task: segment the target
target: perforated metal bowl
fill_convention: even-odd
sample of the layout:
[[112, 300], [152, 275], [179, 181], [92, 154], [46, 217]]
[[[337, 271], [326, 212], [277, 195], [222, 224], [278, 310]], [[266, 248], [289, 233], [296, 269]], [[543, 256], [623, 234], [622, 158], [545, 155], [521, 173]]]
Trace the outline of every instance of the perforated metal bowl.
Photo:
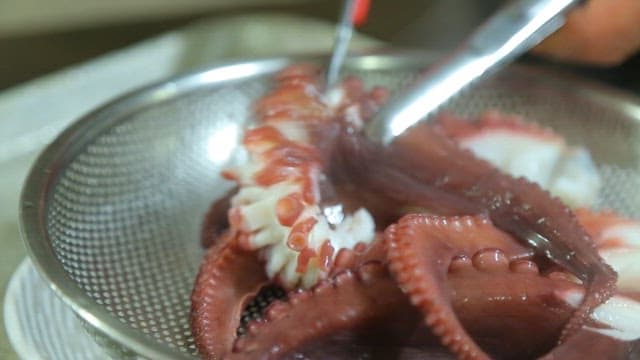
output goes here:
[[[199, 227], [207, 206], [231, 186], [218, 176], [222, 167], [238, 161], [233, 154], [245, 124], [251, 121], [251, 103], [271, 86], [271, 78], [276, 71], [293, 62], [314, 60], [323, 63], [325, 58], [311, 59], [280, 59], [231, 64], [176, 79], [129, 94], [84, 117], [58, 137], [37, 160], [26, 182], [21, 203], [21, 227], [33, 262], [55, 290], [87, 325], [87, 329], [117, 358], [142, 356], [153, 359], [197, 357], [188, 323], [190, 291], [203, 253], [199, 244]], [[573, 79], [562, 78], [540, 69], [513, 66], [458, 100], [449, 108], [462, 115], [472, 115], [489, 108], [521, 114], [530, 119], [553, 127], [572, 143], [586, 146], [594, 156], [604, 180], [604, 186], [599, 206], [610, 207], [630, 216], [640, 217], [640, 102], [631, 96]], [[367, 85], [383, 85], [395, 90], [431, 62], [432, 57], [419, 53], [370, 55], [351, 58], [345, 71], [363, 78]]]

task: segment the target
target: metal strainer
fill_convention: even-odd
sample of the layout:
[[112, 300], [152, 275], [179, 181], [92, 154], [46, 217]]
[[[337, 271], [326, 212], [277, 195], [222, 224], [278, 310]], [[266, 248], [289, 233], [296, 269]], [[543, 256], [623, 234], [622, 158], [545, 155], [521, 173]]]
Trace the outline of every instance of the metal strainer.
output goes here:
[[[204, 214], [211, 201], [223, 195], [232, 185], [221, 179], [218, 172], [226, 166], [243, 160], [233, 155], [244, 127], [251, 119], [251, 103], [270, 86], [273, 73], [292, 62], [307, 61], [326, 62], [325, 58], [264, 60], [222, 66], [146, 88], [121, 98], [86, 116], [66, 131], [42, 153], [28, 177], [21, 200], [21, 226], [32, 260], [56, 291], [86, 324], [86, 328], [117, 358], [140, 356], [153, 359], [196, 357], [196, 353], [189, 327], [190, 291], [203, 254], [199, 244], [199, 229]], [[586, 146], [593, 154], [605, 183], [598, 206], [613, 208], [629, 216], [640, 217], [640, 102], [632, 97], [573, 79], [562, 78], [540, 69], [513, 66], [456, 100], [449, 109], [467, 117], [491, 108], [516, 113], [554, 128], [572, 143]], [[368, 55], [350, 58], [344, 71], [361, 77], [368, 86], [381, 85], [396, 90], [432, 61], [432, 57], [419, 52], [388, 55]]]

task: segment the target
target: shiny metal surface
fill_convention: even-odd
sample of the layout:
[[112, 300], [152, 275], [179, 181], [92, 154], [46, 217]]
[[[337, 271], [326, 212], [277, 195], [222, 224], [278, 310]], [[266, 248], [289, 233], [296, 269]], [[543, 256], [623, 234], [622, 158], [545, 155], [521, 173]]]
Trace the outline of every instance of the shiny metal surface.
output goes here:
[[335, 42], [333, 48], [328, 68], [326, 72], [326, 88], [330, 88], [335, 84], [339, 77], [339, 74], [348, 52], [350, 41], [353, 35], [353, 18], [356, 8], [357, 0], [344, 0], [343, 7], [339, 21], [336, 26]]
[[397, 96], [374, 117], [367, 130], [369, 136], [386, 144], [390, 143], [393, 139], [418, 122], [427, 119], [434, 114], [453, 97], [491, 72], [511, 61], [537, 44], [560, 27], [564, 22], [563, 13], [580, 1], [572, 0], [519, 0], [511, 3], [500, 10], [475, 31], [452, 56], [427, 72], [408, 91]]
[[[21, 231], [33, 262], [58, 294], [85, 322], [90, 333], [117, 358], [177, 359], [197, 356], [188, 325], [190, 291], [203, 253], [199, 243], [200, 222], [211, 201], [223, 195], [231, 185], [218, 175], [222, 167], [243, 162], [234, 152], [244, 127], [251, 122], [250, 104], [269, 88], [274, 73], [291, 62], [311, 61], [326, 65], [327, 57], [276, 59], [225, 65], [155, 85], [127, 95], [82, 118], [62, 134], [42, 153], [32, 169], [24, 188], [21, 201]], [[600, 207], [612, 208], [629, 216], [640, 217], [640, 102], [634, 97], [573, 79], [565, 79], [539, 69], [513, 66], [449, 103], [448, 109], [461, 115], [472, 116], [489, 108], [516, 113], [554, 128], [572, 143], [586, 146], [593, 154], [604, 183]], [[345, 73], [360, 76], [367, 86], [382, 85], [396, 92], [413, 79], [434, 57], [423, 53], [365, 55], [347, 59]]]

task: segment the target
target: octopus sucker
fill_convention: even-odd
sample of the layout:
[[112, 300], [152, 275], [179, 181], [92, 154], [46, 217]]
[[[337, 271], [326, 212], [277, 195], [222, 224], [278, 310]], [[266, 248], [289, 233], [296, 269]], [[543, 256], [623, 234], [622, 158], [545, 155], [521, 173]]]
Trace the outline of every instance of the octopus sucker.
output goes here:
[[[640, 270], [633, 262], [640, 256], [640, 224], [610, 213], [600, 214], [570, 206], [589, 206], [597, 194], [591, 193], [583, 200], [566, 189], [574, 170], [592, 177], [593, 164], [585, 161], [586, 151], [567, 144], [561, 136], [515, 117], [490, 112], [469, 123], [454, 118], [418, 125], [386, 147], [370, 140], [363, 133], [368, 120], [386, 100], [388, 92], [380, 87], [368, 91], [359, 79], [349, 78], [333, 89], [323, 89], [319, 68], [305, 65], [288, 67], [275, 77], [275, 87], [255, 103], [256, 122], [244, 135], [242, 147], [248, 161], [241, 166], [223, 171], [223, 177], [236, 183], [237, 190], [211, 207], [203, 226], [202, 242], [210, 245], [196, 280], [192, 298], [192, 329], [198, 351], [205, 358], [394, 358], [485, 359], [568, 358], [595, 353], [622, 359], [631, 352], [640, 336], [640, 289], [636, 280]], [[482, 152], [496, 151], [491, 142], [501, 143], [497, 152], [508, 151], [515, 138], [528, 144], [515, 158], [542, 161], [523, 168], [536, 170], [533, 175], [514, 172], [510, 158], [507, 166]], [[283, 289], [287, 296], [266, 306], [266, 310], [247, 323], [240, 313], [264, 287]], [[592, 178], [584, 183], [595, 192], [599, 181]], [[531, 155], [541, 147], [546, 155], [539, 158]], [[227, 219], [221, 219], [225, 205]]]

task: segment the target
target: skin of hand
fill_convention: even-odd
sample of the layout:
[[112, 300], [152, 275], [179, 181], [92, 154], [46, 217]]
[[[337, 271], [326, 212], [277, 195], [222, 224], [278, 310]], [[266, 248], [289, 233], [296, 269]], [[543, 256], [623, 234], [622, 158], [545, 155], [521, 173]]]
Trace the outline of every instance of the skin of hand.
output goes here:
[[571, 11], [567, 17], [567, 22], [563, 27], [536, 47], [533, 52], [540, 55], [566, 62], [608, 66], [616, 65], [622, 62], [640, 49], [640, 0], [589, 0], [583, 5]]

